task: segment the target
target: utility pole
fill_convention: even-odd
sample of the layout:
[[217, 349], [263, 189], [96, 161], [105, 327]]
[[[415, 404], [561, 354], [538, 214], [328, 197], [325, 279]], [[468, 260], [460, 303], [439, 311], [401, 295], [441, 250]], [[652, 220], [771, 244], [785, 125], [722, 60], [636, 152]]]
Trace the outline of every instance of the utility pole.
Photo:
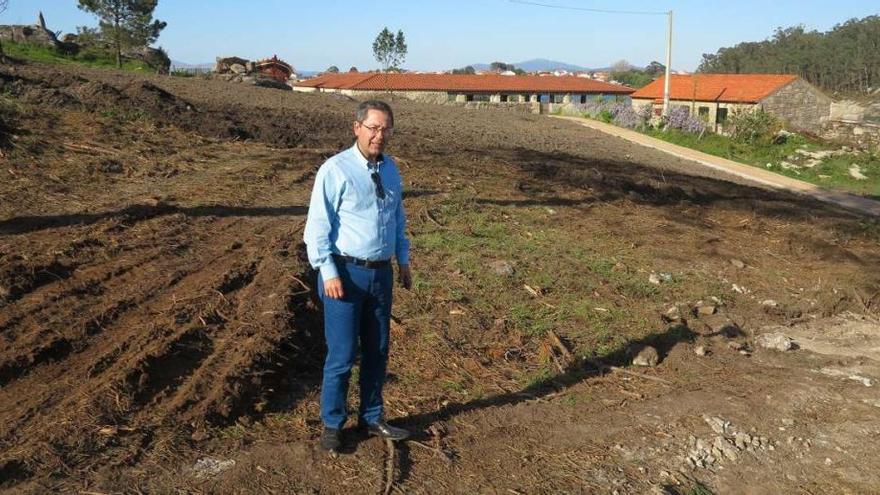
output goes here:
[[663, 99], [662, 115], [667, 116], [669, 111], [670, 75], [672, 44], [673, 11], [671, 10], [667, 12], [668, 20], [668, 26], [667, 43], [665, 75]]

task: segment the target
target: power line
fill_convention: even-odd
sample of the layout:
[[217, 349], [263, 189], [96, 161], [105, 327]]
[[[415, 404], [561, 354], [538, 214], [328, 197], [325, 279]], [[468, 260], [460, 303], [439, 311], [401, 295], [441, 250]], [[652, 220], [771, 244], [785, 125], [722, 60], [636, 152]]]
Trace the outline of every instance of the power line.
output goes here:
[[667, 15], [669, 12], [649, 11], [632, 11], [614, 10], [576, 7], [548, 4], [519, 0], [509, 0], [509, 2], [518, 4], [529, 5], [567, 10], [583, 11], [601, 13], [617, 14], [640, 15]]

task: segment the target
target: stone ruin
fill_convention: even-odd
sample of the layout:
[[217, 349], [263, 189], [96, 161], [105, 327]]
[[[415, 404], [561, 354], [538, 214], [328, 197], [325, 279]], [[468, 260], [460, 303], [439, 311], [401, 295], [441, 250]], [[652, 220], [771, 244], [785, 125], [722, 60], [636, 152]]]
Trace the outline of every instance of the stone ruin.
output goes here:
[[[292, 67], [276, 58], [257, 61], [251, 61], [239, 57], [231, 56], [229, 57], [217, 57], [213, 70], [213, 77], [218, 78], [225, 81], [286, 90], [293, 90], [289, 82], [296, 81], [297, 75]], [[268, 64], [279, 64], [291, 69], [289, 77], [284, 81], [260, 67]]]
[[41, 11], [38, 16], [37, 24], [31, 25], [0, 25], [0, 40], [7, 40], [19, 43], [28, 43], [49, 46], [55, 48], [62, 48], [62, 43], [57, 38], [56, 34], [46, 28], [45, 20]]

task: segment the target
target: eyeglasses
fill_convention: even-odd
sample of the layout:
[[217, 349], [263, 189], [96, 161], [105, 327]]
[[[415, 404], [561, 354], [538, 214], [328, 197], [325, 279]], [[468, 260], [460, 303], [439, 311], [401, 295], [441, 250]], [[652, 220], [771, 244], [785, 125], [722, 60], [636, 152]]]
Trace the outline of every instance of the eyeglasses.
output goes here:
[[385, 128], [377, 126], [371, 126], [364, 124], [361, 121], [360, 125], [364, 128], [368, 130], [373, 136], [380, 133], [387, 137], [391, 137], [394, 132], [394, 127], [389, 127]]
[[376, 187], [376, 194], [379, 199], [385, 199], [386, 194], [379, 175], [378, 171], [371, 172], [371, 177]]

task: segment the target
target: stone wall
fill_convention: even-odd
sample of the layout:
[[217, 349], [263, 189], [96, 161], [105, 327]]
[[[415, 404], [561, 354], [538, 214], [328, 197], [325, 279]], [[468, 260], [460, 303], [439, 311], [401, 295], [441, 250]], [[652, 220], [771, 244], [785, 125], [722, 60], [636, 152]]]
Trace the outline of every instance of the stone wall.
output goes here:
[[870, 149], [880, 151], [880, 124], [868, 122], [857, 122], [834, 120], [829, 120], [824, 122], [820, 136], [824, 139], [844, 143], [865, 150]]
[[788, 125], [791, 129], [810, 132], [816, 134], [821, 133], [822, 121], [830, 115], [831, 99], [816, 88], [802, 79], [798, 78], [760, 102], [761, 107], [766, 112], [776, 116]]

